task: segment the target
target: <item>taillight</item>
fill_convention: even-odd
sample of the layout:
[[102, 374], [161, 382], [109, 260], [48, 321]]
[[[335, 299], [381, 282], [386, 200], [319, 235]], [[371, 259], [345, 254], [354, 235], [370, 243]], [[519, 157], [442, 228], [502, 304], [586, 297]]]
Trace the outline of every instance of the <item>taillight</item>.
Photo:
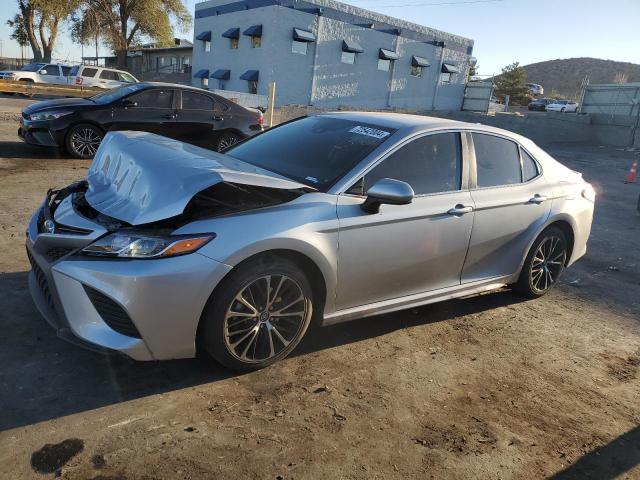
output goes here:
[[264, 123], [264, 114], [263, 116], [262, 112], [258, 118], [258, 124], [262, 126]]
[[80, 85], [83, 83], [83, 77], [77, 76], [76, 76], [75, 80], [75, 84]]

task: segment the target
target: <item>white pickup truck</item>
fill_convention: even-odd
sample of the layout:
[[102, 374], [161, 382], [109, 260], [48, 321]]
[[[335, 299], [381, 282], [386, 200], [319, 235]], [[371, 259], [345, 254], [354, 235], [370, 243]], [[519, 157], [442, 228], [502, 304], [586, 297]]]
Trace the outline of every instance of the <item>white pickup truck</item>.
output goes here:
[[0, 71], [0, 79], [5, 80], [21, 81], [33, 83], [66, 85], [68, 82], [68, 76], [72, 67], [66, 65], [42, 63], [33, 63], [23, 66], [20, 70], [4, 71]]

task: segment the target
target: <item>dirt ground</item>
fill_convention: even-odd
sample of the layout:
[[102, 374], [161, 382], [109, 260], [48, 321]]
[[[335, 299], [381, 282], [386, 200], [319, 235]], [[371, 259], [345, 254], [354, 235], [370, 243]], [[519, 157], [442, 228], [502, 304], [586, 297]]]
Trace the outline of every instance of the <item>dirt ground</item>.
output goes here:
[[121, 480], [164, 479], [390, 479], [460, 478], [501, 479], [640, 478], [640, 215], [635, 211], [640, 186], [621, 183], [633, 159], [640, 159], [640, 152], [570, 145], [553, 145], [547, 149], [565, 164], [584, 173], [600, 192], [588, 255], [566, 272], [561, 286], [541, 300], [525, 301], [506, 290], [310, 331], [292, 357], [262, 371], [238, 376], [202, 359], [141, 364], [116, 356], [101, 356], [59, 341], [37, 312], [27, 292], [28, 264], [23, 245], [26, 221], [49, 187], [61, 186], [84, 176], [88, 163], [19, 143], [14, 122], [2, 121], [0, 129], [0, 479], [47, 478]]

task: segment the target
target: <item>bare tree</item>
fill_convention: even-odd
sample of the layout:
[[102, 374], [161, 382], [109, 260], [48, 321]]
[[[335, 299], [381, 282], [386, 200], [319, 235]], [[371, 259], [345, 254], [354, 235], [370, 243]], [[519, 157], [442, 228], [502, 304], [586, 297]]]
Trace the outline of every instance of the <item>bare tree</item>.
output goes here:
[[613, 83], [618, 84], [624, 84], [628, 83], [628, 74], [627, 74], [623, 72], [617, 72], [614, 77], [613, 82]]
[[143, 38], [149, 38], [161, 45], [167, 45], [172, 41], [173, 35], [172, 19], [183, 32], [191, 26], [192, 18], [182, 0], [83, 0], [83, 9], [87, 14], [91, 11], [96, 17], [103, 41], [113, 49], [117, 56], [119, 68], [126, 68], [127, 52], [131, 46], [136, 44]]

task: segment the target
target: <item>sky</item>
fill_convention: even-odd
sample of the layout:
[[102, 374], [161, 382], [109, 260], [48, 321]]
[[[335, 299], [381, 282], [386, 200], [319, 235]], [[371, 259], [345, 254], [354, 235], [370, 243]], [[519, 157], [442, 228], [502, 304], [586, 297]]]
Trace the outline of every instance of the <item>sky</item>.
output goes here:
[[[640, 0], [346, 0], [350, 4], [469, 38], [475, 40], [474, 55], [477, 59], [480, 75], [492, 75], [499, 72], [503, 66], [516, 61], [523, 65], [548, 60], [575, 57], [592, 57], [637, 63], [640, 64]], [[0, 37], [2, 56], [20, 56], [19, 46], [9, 38], [9, 29], [5, 22], [17, 12], [17, 7], [3, 9], [4, 14], [0, 14]], [[71, 61], [81, 59], [81, 48], [71, 42], [66, 28], [62, 29], [54, 55], [56, 59]], [[184, 0], [192, 13], [197, 0]], [[93, 55], [93, 48], [85, 46], [85, 55]], [[192, 31], [177, 36], [192, 39]], [[16, 4], [15, 0], [1, 0], [4, 5]], [[108, 49], [102, 48], [99, 55], [109, 55]]]

